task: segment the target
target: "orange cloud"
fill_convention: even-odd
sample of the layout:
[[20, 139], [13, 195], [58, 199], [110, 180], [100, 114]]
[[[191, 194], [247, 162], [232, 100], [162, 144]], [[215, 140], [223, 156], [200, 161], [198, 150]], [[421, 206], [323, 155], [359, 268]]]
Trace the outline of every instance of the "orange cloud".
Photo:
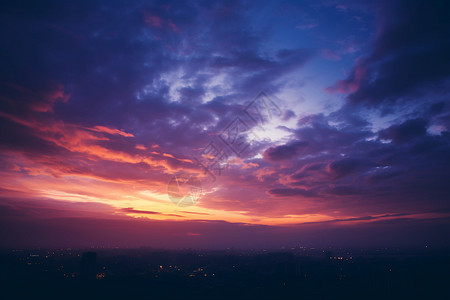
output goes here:
[[87, 128], [87, 129], [98, 132], [102, 132], [107, 133], [113, 135], [120, 135], [126, 137], [134, 137], [134, 135], [130, 133], [127, 133], [118, 129], [111, 128], [103, 126], [98, 126], [98, 125], [91, 128]]

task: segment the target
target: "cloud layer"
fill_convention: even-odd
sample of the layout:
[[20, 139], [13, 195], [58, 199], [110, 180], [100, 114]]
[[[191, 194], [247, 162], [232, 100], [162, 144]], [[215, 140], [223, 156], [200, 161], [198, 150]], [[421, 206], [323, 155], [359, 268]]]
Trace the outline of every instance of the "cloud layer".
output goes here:
[[[2, 4], [0, 23], [1, 44], [0, 97], [0, 210], [5, 227], [18, 226], [16, 231], [2, 233], [4, 244], [38, 245], [39, 241], [26, 233], [35, 225], [44, 245], [56, 245], [62, 229], [72, 231], [79, 246], [97, 239], [102, 243], [139, 246], [139, 237], [145, 237], [145, 245], [152, 245], [152, 240], [168, 247], [204, 245], [211, 239], [220, 246], [272, 246], [302, 242], [319, 243], [319, 236], [332, 244], [339, 244], [335, 236], [350, 244], [366, 233], [373, 236], [393, 230], [388, 238], [373, 241], [387, 244], [395, 242], [398, 236], [418, 229], [417, 239], [405, 237], [400, 244], [423, 244], [430, 235], [435, 243], [445, 243], [431, 233], [440, 226], [448, 232], [450, 160], [450, 109], [448, 98], [450, 44], [447, 35], [450, 29], [448, 5], [441, 1], [387, 1], [362, 3], [326, 1], [304, 1], [270, 2], [259, 6], [245, 1], [155, 2], [137, 1], [79, 1], [72, 3], [50, 1], [43, 3]], [[173, 176], [181, 173], [197, 176], [202, 180], [203, 195], [197, 205], [184, 208], [174, 205], [167, 196], [167, 185]], [[196, 162], [210, 163], [220, 156], [222, 160], [206, 173]], [[125, 232], [131, 226], [138, 228], [132, 239]], [[88, 229], [97, 226], [95, 237], [86, 238]], [[264, 114], [262, 119], [253, 118], [248, 109]], [[223, 243], [211, 236], [227, 236]], [[241, 232], [240, 238], [232, 237], [232, 232]], [[74, 220], [87, 220], [84, 226]], [[111, 234], [103, 238], [109, 226]]]

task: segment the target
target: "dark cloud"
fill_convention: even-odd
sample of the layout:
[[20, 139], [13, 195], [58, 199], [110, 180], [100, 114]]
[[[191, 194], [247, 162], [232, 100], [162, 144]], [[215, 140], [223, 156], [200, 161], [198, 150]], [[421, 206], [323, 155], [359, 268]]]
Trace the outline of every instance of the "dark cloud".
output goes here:
[[[285, 161], [281, 160], [283, 168], [273, 175], [266, 175], [264, 181], [266, 185], [276, 180], [284, 186], [268, 189], [269, 194], [301, 199], [306, 196], [313, 196], [327, 198], [329, 207], [343, 208], [353, 201], [364, 200], [364, 207], [371, 207], [375, 210], [390, 207], [391, 212], [408, 203], [413, 210], [423, 207], [447, 209], [448, 204], [444, 195], [448, 188], [443, 178], [448, 177], [448, 156], [444, 153], [450, 151], [450, 146], [447, 134], [431, 135], [427, 132], [427, 121], [423, 118], [410, 119], [381, 130], [375, 135], [366, 128], [367, 122], [361, 122], [357, 127], [344, 109], [326, 118], [320, 115], [315, 115], [300, 119], [296, 135], [308, 147], [303, 147], [301, 152], [296, 153], [295, 141], [279, 147], [268, 148], [265, 154], [268, 159], [270, 153], [279, 154], [279, 158], [286, 156], [291, 158]], [[355, 211], [362, 207], [356, 204], [346, 209]], [[422, 116], [428, 116], [428, 111], [423, 111]]]
[[422, 137], [426, 135], [427, 127], [426, 129], [427, 123], [424, 119], [412, 119], [404, 122], [398, 125], [393, 125], [386, 129], [379, 131], [379, 138], [387, 140], [391, 140], [398, 143], [406, 142], [410, 140], [418, 137]]
[[181, 215], [171, 214], [164, 214], [160, 212], [143, 210], [138, 210], [131, 208], [133, 207], [127, 207], [129, 208], [124, 208], [120, 209], [120, 212], [127, 213], [139, 214], [150, 215], [161, 215], [177, 217], [182, 217]]
[[424, 96], [431, 91], [439, 93], [443, 92], [442, 88], [447, 85], [450, 74], [450, 60], [448, 54], [450, 50], [448, 35], [450, 28], [449, 14], [450, 8], [449, 3], [445, 1], [428, 1], [417, 0], [407, 1], [380, 2], [378, 18], [379, 30], [371, 54], [358, 61], [352, 73], [346, 80], [338, 82], [332, 90], [352, 93], [347, 98], [354, 103], [365, 103], [371, 105], [387, 102], [394, 102], [401, 99], [411, 99], [420, 95]]
[[339, 160], [332, 162], [329, 166], [330, 172], [337, 178], [341, 178], [345, 176], [349, 175], [359, 170], [361, 170], [369, 167], [374, 164], [371, 163], [367, 160], [348, 158], [340, 160]]
[[307, 190], [299, 188], [275, 188], [277, 189], [273, 189], [269, 190], [269, 193], [276, 196], [283, 196], [281, 197], [288, 196], [286, 197], [293, 196], [302, 196], [309, 197], [314, 196], [314, 192], [312, 191]]
[[402, 175], [402, 172], [398, 171], [388, 171], [386, 172], [379, 172], [368, 178], [369, 183], [377, 183], [383, 180], [389, 180], [397, 176]]
[[308, 146], [308, 143], [306, 142], [297, 141], [289, 144], [275, 147], [271, 147], [267, 149], [264, 153], [264, 156], [272, 160], [276, 160], [291, 159], [298, 154], [299, 150], [303, 148]]
[[[310, 153], [319, 153], [325, 150], [330, 150], [334, 152], [338, 150], [342, 150], [346, 148], [352, 148], [357, 143], [373, 135], [365, 126], [355, 126], [352, 122], [348, 122], [345, 113], [326, 118], [323, 114], [312, 115], [302, 118], [298, 122], [298, 128], [295, 132], [297, 139], [308, 143], [309, 147]], [[338, 126], [329, 124], [332, 122], [337, 122], [341, 125]]]
[[334, 195], [358, 195], [362, 193], [361, 189], [353, 186], [336, 186], [338, 187], [334, 187], [328, 190], [328, 193]]

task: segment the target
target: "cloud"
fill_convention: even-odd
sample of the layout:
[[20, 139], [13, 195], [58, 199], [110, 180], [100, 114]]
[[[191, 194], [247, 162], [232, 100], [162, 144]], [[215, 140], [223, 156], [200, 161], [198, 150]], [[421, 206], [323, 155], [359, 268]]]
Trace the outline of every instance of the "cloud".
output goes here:
[[145, 11], [145, 16], [144, 21], [151, 26], [157, 27], [161, 27], [162, 25], [162, 18], [156, 15], [151, 15], [150, 13], [146, 12]]
[[365, 160], [350, 158], [345, 158], [347, 159], [338, 160], [331, 163], [328, 167], [331, 173], [337, 178], [341, 178], [345, 176], [347, 176], [353, 173], [358, 170], [360, 170], [364, 168], [366, 168], [372, 165], [369, 161]]
[[310, 197], [314, 195], [315, 194], [311, 191], [305, 190], [306, 189], [294, 188], [291, 189], [287, 188], [276, 188], [278, 189], [273, 189], [269, 190], [269, 193], [276, 196], [290, 197], [291, 196], [301, 196]]
[[299, 150], [303, 148], [308, 146], [308, 142], [306, 142], [297, 141], [292, 143], [275, 147], [271, 147], [267, 149], [264, 153], [264, 156], [268, 158], [268, 159], [275, 160], [291, 159], [292, 157], [296, 156]]
[[134, 135], [130, 133], [127, 133], [123, 131], [117, 129], [105, 127], [106, 126], [97, 126], [99, 125], [87, 129], [98, 132], [103, 132], [114, 135], [115, 134], [120, 135], [126, 137], [134, 137]]
[[367, 68], [364, 64], [362, 60], [357, 60], [354, 68], [351, 74], [347, 79], [338, 81], [332, 86], [325, 89], [328, 93], [342, 93], [346, 94], [355, 92], [359, 89], [361, 84], [367, 77]]
[[358, 195], [362, 193], [361, 189], [353, 186], [339, 186], [331, 188], [328, 191], [329, 194], [336, 195], [340, 195], [344, 196], [349, 195]]
[[379, 8], [379, 32], [374, 42], [373, 49], [369, 55], [357, 61], [353, 71], [347, 79], [338, 82], [327, 90], [337, 92], [349, 93], [348, 98], [351, 103], [363, 103], [369, 106], [395, 102], [412, 98], [425, 93], [426, 90], [434, 89], [434, 92], [441, 93], [439, 89], [445, 87], [450, 76], [450, 61], [447, 54], [450, 50], [450, 44], [446, 37], [450, 28], [450, 24], [448, 16], [449, 6], [447, 2], [437, 1], [398, 1], [390, 3], [383, 2]]
[[135, 214], [154, 215], [161, 215], [175, 217], [183, 217], [183, 216], [176, 214], [165, 214], [160, 212], [144, 210], [138, 210], [131, 207], [127, 207], [129, 208], [123, 208], [119, 211], [128, 214]]
[[410, 119], [398, 125], [393, 125], [379, 132], [379, 138], [387, 140], [391, 140], [397, 143], [402, 143], [418, 137], [422, 137], [426, 135], [427, 131], [426, 127], [427, 125], [427, 121], [420, 119]]

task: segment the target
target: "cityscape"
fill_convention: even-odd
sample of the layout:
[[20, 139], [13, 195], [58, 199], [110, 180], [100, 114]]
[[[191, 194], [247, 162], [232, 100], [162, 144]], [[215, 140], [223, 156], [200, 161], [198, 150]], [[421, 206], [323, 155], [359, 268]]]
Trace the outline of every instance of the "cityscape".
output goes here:
[[415, 299], [431, 298], [444, 299], [450, 295], [448, 290], [450, 257], [448, 249], [412, 249], [408, 251], [397, 249], [370, 249], [355, 251], [328, 248], [320, 249], [301, 246], [287, 249], [255, 250], [176, 250], [101, 248], [82, 249], [24, 250], [2, 250], [1, 255], [2, 270], [0, 278], [4, 284], [3, 291], [20, 299], [28, 297], [45, 296], [51, 299], [63, 294], [65, 299], [94, 298], [98, 297], [144, 299], [227, 299], [231, 298], [242, 299], [320, 299], [330, 297], [341, 299], [396, 299], [400, 298]]

